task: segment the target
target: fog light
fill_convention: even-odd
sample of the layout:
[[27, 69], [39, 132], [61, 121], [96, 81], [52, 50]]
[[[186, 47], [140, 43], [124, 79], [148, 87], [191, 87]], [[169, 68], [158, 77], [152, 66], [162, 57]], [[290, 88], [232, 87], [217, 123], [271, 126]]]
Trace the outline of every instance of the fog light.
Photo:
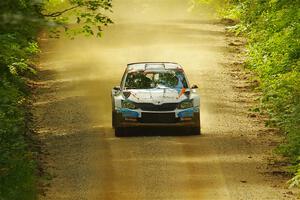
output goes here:
[[191, 121], [193, 119], [190, 117], [181, 117], [180, 120], [183, 121]]
[[125, 121], [129, 121], [136, 122], [137, 120], [137, 118], [133, 118], [127, 117], [126, 116]]

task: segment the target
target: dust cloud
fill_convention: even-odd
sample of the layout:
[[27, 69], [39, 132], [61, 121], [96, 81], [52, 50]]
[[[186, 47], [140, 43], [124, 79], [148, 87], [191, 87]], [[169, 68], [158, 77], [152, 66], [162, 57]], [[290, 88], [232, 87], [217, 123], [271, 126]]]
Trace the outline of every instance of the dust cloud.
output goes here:
[[213, 14], [206, 10], [197, 9], [191, 10], [191, 1], [173, 0], [166, 0], [162, 1], [158, 0], [133, 0], [129, 1], [121, 0], [115, 0], [113, 3], [113, 12], [111, 16], [115, 23], [105, 29], [103, 38], [88, 38], [81, 36], [73, 40], [63, 37], [58, 40], [54, 39], [42, 42], [42, 67], [54, 71], [56, 82], [63, 84], [65, 89], [58, 91], [60, 98], [69, 98], [73, 96], [80, 96], [85, 99], [86, 104], [83, 115], [87, 115], [93, 126], [110, 126], [111, 104], [110, 91], [113, 86], [118, 85], [127, 63], [143, 61], [172, 61], [182, 64], [191, 82], [200, 86], [200, 91], [203, 84], [201, 80], [203, 73], [201, 69], [206, 68], [215, 69], [222, 52], [218, 52], [224, 45], [220, 39], [223, 35], [223, 31], [221, 27], [214, 25], [210, 22], [214, 21]]
[[[62, 37], [58, 40], [43, 38], [41, 41], [42, 49], [40, 74], [43, 86], [39, 90], [34, 114], [39, 134], [44, 136], [44, 142], [49, 154], [47, 162], [51, 167], [47, 170], [55, 176], [43, 199], [51, 200], [64, 199], [80, 200], [85, 199], [129, 200], [136, 199], [196, 199], [216, 199], [220, 200], [235, 199], [280, 199], [280, 191], [269, 186], [257, 171], [260, 166], [265, 146], [257, 141], [256, 136], [260, 126], [250, 121], [246, 114], [248, 108], [244, 104], [236, 102], [237, 92], [232, 89], [233, 81], [222, 64], [227, 62], [224, 55], [226, 48], [224, 26], [217, 24], [211, 9], [193, 8], [190, 0], [114, 0], [112, 17], [115, 23], [104, 30], [104, 35], [101, 39], [81, 37], [72, 40]], [[180, 63], [184, 68], [191, 84], [198, 84], [201, 98], [201, 111], [202, 136], [162, 137], [140, 137], [116, 138], [111, 127], [111, 88], [119, 83], [127, 63], [140, 61], [171, 61]], [[239, 182], [247, 178], [247, 184]], [[249, 154], [253, 159], [249, 159]]]

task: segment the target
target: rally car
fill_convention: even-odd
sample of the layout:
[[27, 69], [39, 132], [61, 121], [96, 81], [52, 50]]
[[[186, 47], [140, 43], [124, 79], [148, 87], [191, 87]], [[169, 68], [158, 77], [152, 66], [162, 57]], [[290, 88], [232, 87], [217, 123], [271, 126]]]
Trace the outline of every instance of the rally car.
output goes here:
[[131, 127], [179, 127], [189, 134], [200, 134], [200, 114], [199, 110], [200, 102], [200, 96], [196, 93], [197, 85], [190, 86], [186, 77], [183, 69], [179, 64], [170, 62], [141, 62], [128, 64], [123, 76], [120, 86], [115, 86], [112, 90], [112, 125], [115, 130], [115, 136], [119, 137], [124, 136], [126, 132], [125, 130]]

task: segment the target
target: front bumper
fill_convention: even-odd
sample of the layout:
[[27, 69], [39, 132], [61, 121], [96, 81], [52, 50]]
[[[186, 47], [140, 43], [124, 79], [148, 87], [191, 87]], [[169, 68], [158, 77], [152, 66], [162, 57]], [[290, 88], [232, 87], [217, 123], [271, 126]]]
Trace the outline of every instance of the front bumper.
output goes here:
[[129, 110], [116, 112], [114, 113], [115, 117], [114, 116], [115, 122], [115, 128], [139, 127], [200, 127], [200, 120], [199, 109], [189, 109], [179, 112], [142, 112], [138, 114]]
[[131, 122], [120, 122], [118, 128], [136, 127], [199, 127], [193, 122], [186, 122], [168, 123], [149, 123]]

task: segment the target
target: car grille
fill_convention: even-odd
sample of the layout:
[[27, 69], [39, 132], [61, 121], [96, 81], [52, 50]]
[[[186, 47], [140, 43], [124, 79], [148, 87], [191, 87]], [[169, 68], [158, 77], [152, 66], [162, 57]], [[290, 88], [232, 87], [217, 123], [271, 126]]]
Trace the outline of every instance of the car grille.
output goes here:
[[160, 105], [156, 105], [151, 103], [135, 103], [136, 107], [142, 109], [140, 110], [149, 111], [171, 111], [175, 110], [178, 105], [178, 103], [165, 103]]
[[144, 113], [146, 112], [142, 113], [142, 116], [140, 120], [141, 123], [176, 123], [177, 121], [176, 116], [175, 118], [175, 113]]

